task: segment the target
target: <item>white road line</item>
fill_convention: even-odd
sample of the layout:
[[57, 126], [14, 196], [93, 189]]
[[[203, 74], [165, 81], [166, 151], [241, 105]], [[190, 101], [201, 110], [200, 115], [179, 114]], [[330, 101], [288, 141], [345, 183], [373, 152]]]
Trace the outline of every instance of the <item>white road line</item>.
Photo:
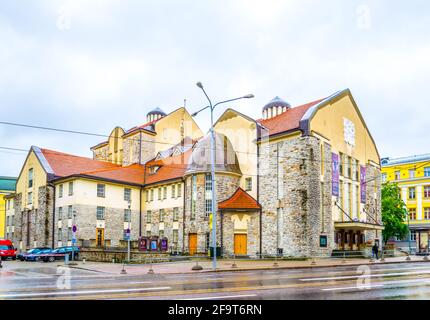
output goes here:
[[320, 290], [323, 291], [334, 291], [347, 290], [351, 290], [355, 289], [356, 291], [360, 291], [364, 289], [370, 289], [384, 287], [390, 285], [405, 284], [418, 283], [422, 284], [426, 284], [426, 285], [430, 283], [430, 280], [416, 279], [412, 279], [410, 280], [404, 280], [388, 281], [381, 284], [373, 284], [366, 286], [359, 286], [328, 288], [324, 288]]
[[85, 295], [91, 294], [114, 293], [140, 292], [146, 291], [165, 290], [170, 290], [172, 287], [153, 287], [151, 288], [145, 288], [123, 289], [116, 289], [102, 290], [70, 291], [51, 292], [39, 293], [32, 293], [14, 294], [10, 294], [0, 295], [0, 299], [5, 298], [12, 298], [29, 297], [52, 296], [76, 295], [82, 294]]
[[251, 295], [239, 295], [221, 296], [203, 297], [194, 298], [180, 299], [181, 300], [207, 300], [222, 299], [239, 298], [251, 297], [255, 297], [258, 295], [254, 294], [249, 294]]
[[379, 277], [396, 276], [417, 275], [419, 275], [430, 274], [430, 270], [428, 271], [422, 271], [408, 272], [386, 273], [377, 274], [361, 275], [345, 276], [331, 277], [313, 278], [309, 278], [300, 279], [298, 280], [306, 282], [315, 281], [322, 281], [337, 280], [356, 279], [361, 278], [359, 279], [366, 278]]

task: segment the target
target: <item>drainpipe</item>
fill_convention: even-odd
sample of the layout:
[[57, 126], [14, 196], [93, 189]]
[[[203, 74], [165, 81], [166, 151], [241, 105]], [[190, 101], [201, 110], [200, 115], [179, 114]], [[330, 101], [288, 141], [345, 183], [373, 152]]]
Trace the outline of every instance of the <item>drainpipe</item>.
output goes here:
[[55, 211], [56, 205], [56, 189], [54, 184], [50, 183], [48, 183], [48, 187], [49, 186], [53, 187], [53, 218], [52, 235], [52, 248], [55, 248], [55, 223], [56, 209]]
[[[260, 147], [258, 143], [257, 145], [257, 202], [260, 203], [259, 198], [259, 190], [260, 172], [259, 174], [260, 168], [259, 162], [260, 158]], [[259, 213], [259, 243], [260, 259], [262, 256], [261, 257], [262, 254], [262, 208], [260, 208]]]
[[186, 193], [186, 180], [187, 179], [183, 178], [184, 185], [183, 190], [183, 230], [182, 247], [182, 255], [185, 251], [185, 219], [186, 201], [185, 197]]

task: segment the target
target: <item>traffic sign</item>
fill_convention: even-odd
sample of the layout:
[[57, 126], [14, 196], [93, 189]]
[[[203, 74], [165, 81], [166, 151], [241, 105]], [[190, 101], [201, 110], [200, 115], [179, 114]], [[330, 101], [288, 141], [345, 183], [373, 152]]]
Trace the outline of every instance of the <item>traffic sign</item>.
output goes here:
[[73, 225], [72, 230], [75, 234], [77, 230], [77, 229], [76, 225]]

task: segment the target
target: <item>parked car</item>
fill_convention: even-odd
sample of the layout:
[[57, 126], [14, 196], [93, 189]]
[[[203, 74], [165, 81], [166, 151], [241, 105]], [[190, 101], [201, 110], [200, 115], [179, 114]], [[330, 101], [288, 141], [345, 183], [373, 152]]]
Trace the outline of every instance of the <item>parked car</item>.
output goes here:
[[0, 258], [1, 260], [5, 260], [9, 258], [13, 259], [11, 260], [16, 260], [16, 254], [17, 250], [15, 249], [11, 240], [0, 240]]
[[17, 257], [20, 261], [38, 261], [41, 255], [44, 254], [48, 253], [53, 250], [52, 249], [47, 247], [41, 247], [37, 248], [34, 248], [27, 251], [28, 252], [18, 254]]
[[79, 256], [80, 249], [79, 247], [75, 247], [67, 246], [68, 247], [63, 247], [57, 248], [45, 254], [40, 255], [40, 259], [45, 262], [53, 262], [57, 260], [64, 260], [66, 255], [68, 255], [70, 260], [72, 259], [72, 255], [74, 251], [74, 259], [77, 260]]

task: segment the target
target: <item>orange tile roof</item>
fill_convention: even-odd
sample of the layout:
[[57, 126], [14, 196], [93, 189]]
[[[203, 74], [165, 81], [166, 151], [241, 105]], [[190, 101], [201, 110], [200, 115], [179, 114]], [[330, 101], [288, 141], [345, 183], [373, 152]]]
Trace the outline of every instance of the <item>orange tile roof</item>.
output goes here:
[[256, 210], [257, 210], [261, 208], [261, 206], [254, 198], [241, 188], [239, 187], [233, 195], [228, 199], [219, 203], [217, 207], [221, 210], [249, 209]]
[[277, 116], [267, 119], [260, 119], [256, 121], [258, 122], [269, 130], [269, 135], [272, 135], [300, 128], [300, 121], [308, 109], [324, 100], [324, 98], [299, 106], [289, 109], [285, 112]]
[[133, 164], [125, 167], [120, 167], [112, 168], [90, 172], [81, 172], [80, 175], [88, 176], [93, 177], [116, 181], [121, 182], [130, 183], [138, 185], [144, 185], [144, 166], [137, 164]]
[[[179, 155], [165, 158], [158, 160], [153, 160], [146, 163], [146, 169], [145, 184], [152, 184], [170, 180], [182, 178], [185, 174], [188, 165], [188, 161], [192, 153], [192, 149], [190, 149], [185, 152]], [[151, 167], [159, 166], [159, 169], [153, 174], [150, 173]]]
[[51, 150], [45, 149], [40, 149], [47, 161], [51, 167], [55, 176], [58, 177], [63, 177], [75, 174], [78, 174], [84, 171], [93, 171], [105, 169], [117, 168], [121, 166], [110, 163], [101, 161], [94, 160], [90, 158], [82, 157], [73, 155]]

